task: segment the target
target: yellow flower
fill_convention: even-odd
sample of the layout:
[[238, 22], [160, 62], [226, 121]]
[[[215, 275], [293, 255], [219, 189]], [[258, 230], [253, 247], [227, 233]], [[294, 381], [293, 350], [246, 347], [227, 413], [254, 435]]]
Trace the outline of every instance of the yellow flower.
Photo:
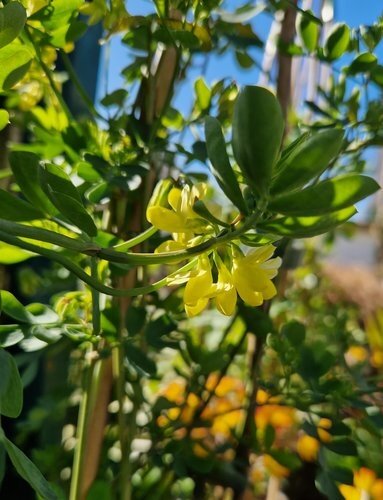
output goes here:
[[232, 272], [233, 282], [238, 294], [247, 305], [254, 306], [262, 305], [263, 301], [271, 298], [276, 295], [276, 289], [271, 279], [275, 277], [282, 261], [279, 257], [270, 259], [274, 252], [275, 248], [273, 245], [267, 245], [251, 250], [246, 256], [236, 253], [233, 259], [233, 267]]
[[376, 477], [376, 473], [370, 469], [363, 467], [354, 472], [354, 486], [346, 485], [340, 485], [339, 489], [346, 500], [363, 500], [369, 498], [372, 500], [383, 500], [383, 480]]
[[184, 304], [186, 313], [189, 317], [196, 316], [205, 309], [209, 301], [209, 295], [212, 289], [213, 281], [209, 259], [206, 255], [199, 256], [197, 270], [193, 273], [191, 273], [191, 277], [187, 282], [184, 292]]
[[154, 192], [151, 200], [148, 205], [146, 215], [149, 222], [158, 229], [172, 233], [185, 233], [192, 238], [195, 231], [201, 230], [206, 226], [206, 222], [197, 215], [193, 210], [193, 206], [196, 200], [202, 198], [206, 191], [206, 185], [201, 183], [195, 186], [186, 185], [181, 189], [177, 187], [173, 187], [169, 192], [167, 196], [167, 201], [169, 208], [161, 205], [163, 200], [157, 198], [162, 194], [160, 188]]
[[305, 434], [298, 439], [296, 447], [298, 453], [301, 459], [307, 462], [314, 462], [317, 458], [319, 450], [320, 444], [318, 440], [310, 436]]
[[232, 276], [226, 266], [221, 262], [223, 261], [217, 260], [218, 270], [218, 280], [216, 285], [213, 285], [212, 292], [215, 296], [215, 300], [218, 311], [225, 315], [230, 316], [234, 313], [236, 305], [237, 299], [237, 295]]

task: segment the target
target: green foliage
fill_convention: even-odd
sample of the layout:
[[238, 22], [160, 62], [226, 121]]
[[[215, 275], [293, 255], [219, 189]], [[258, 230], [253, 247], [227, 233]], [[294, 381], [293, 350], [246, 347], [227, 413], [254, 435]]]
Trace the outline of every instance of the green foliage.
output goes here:
[[[380, 189], [368, 173], [369, 148], [383, 144], [381, 94], [383, 71], [374, 52], [383, 37], [382, 20], [351, 30], [344, 22], [334, 26], [320, 47], [321, 16], [286, 2], [270, 0], [261, 5], [242, 4], [234, 12], [222, 11], [222, 2], [149, 2], [144, 14], [133, 15], [122, 1], [55, 0], [25, 5], [12, 1], [0, 8], [0, 91], [3, 97], [0, 128], [18, 126], [29, 143], [12, 143], [8, 166], [0, 170], [0, 263], [8, 265], [13, 279], [1, 281], [0, 413], [16, 419], [20, 416], [24, 390], [31, 400], [35, 378], [43, 391], [23, 413], [23, 424], [16, 427], [15, 442], [32, 457], [37, 466], [0, 431], [0, 478], [6, 456], [40, 498], [79, 498], [94, 458], [99, 466], [86, 498], [215, 498], [218, 486], [223, 495], [242, 497], [247, 487], [256, 496], [264, 497], [268, 478], [274, 474], [267, 461], [283, 468], [287, 488], [289, 471], [302, 480], [302, 461], [314, 461], [317, 488], [331, 499], [341, 498], [339, 484], [353, 484], [352, 472], [364, 466], [380, 475], [383, 468], [381, 439], [380, 366], [370, 365], [383, 349], [357, 308], [335, 296], [335, 288], [322, 277], [317, 254], [338, 234], [349, 234], [356, 204]], [[277, 52], [293, 59], [308, 56], [335, 69], [306, 105], [287, 109], [269, 89], [256, 86], [238, 87], [230, 75], [212, 83], [206, 71], [207, 58], [233, 56], [242, 70], [259, 67], [267, 41], [258, 36], [253, 18], [265, 10], [272, 17], [297, 9], [296, 29], [302, 45], [278, 43]], [[90, 25], [103, 22], [103, 43], [120, 36], [130, 64], [122, 71], [120, 88], [107, 90], [97, 103], [91, 102], [67, 56]], [[69, 108], [61, 91], [66, 78], [87, 111], [80, 118]], [[300, 452], [300, 437], [315, 438], [313, 457]], [[179, 88], [190, 96], [190, 112], [177, 110]], [[262, 72], [269, 88], [282, 75]], [[5, 290], [7, 281], [15, 283], [24, 296]], [[299, 244], [290, 240], [317, 237], [324, 237]], [[347, 51], [351, 62], [338, 69]], [[378, 312], [372, 331], [380, 331]], [[27, 450], [28, 442], [38, 443], [33, 451]], [[188, 79], [202, 65], [193, 83]], [[218, 184], [210, 182], [208, 166]], [[223, 203], [221, 190], [231, 203]]]
[[264, 88], [247, 86], [239, 95], [235, 104], [233, 119], [233, 136], [232, 141], [234, 156], [247, 182], [258, 196], [265, 196], [268, 191], [274, 165], [278, 157], [283, 135], [284, 125], [282, 114], [278, 101], [273, 94]]

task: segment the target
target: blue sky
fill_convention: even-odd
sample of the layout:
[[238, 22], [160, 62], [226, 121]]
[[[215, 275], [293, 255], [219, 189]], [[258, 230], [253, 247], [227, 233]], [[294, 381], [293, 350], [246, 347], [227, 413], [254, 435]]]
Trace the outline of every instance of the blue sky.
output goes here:
[[[361, 24], [372, 24], [383, 12], [382, 0], [335, 0], [335, 20], [345, 22], [355, 28]], [[258, 78], [258, 70], [255, 68], [245, 71], [239, 67], [232, 53], [219, 56], [211, 56], [207, 67], [205, 77], [208, 82], [229, 76], [236, 80], [242, 85], [256, 83]], [[110, 56], [108, 76], [108, 88], [109, 92], [121, 86], [123, 81], [120, 76], [120, 72], [129, 62], [129, 55], [126, 47], [122, 46], [119, 40], [116, 36], [112, 41], [110, 49]], [[189, 101], [188, 97], [191, 87], [191, 82], [198, 76], [200, 71], [198, 67], [194, 70], [189, 71], [187, 82], [177, 99], [177, 105], [181, 108], [186, 107]], [[254, 31], [264, 40], [267, 36], [270, 25], [270, 17], [262, 14], [253, 19], [252, 23]], [[149, 0], [136, 0], [128, 3], [129, 12], [135, 15], [148, 13], [153, 11], [153, 2]], [[227, 10], [233, 11], [237, 7], [244, 4], [244, 0], [228, 0], [224, 5]], [[101, 77], [98, 94], [102, 95], [105, 90], [105, 80]], [[378, 54], [381, 61], [383, 60], [383, 43], [378, 48]], [[256, 49], [250, 54], [259, 59], [261, 51]], [[105, 70], [101, 68], [101, 76]]]
[[[208, 64], [204, 66], [204, 78], [208, 83], [227, 77], [234, 79], [239, 85], [256, 84], [259, 76], [259, 71], [254, 67], [249, 70], [244, 70], [239, 67], [233, 53], [228, 53], [219, 56], [215, 55], [208, 55]], [[362, 24], [372, 24], [377, 18], [383, 14], [383, 0], [335, 0], [334, 18], [335, 22], [346, 22], [350, 27], [355, 28]], [[109, 51], [108, 92], [112, 91], [123, 86], [123, 80], [120, 75], [121, 70], [129, 64], [129, 53], [126, 47], [122, 45], [117, 36], [111, 42]], [[184, 82], [179, 86], [174, 103], [176, 108], [183, 112], [188, 113], [192, 102], [193, 82], [201, 73], [201, 67], [198, 63], [198, 57], [194, 68], [190, 68]], [[252, 23], [253, 29], [264, 41], [267, 37], [271, 22], [270, 15], [261, 14], [253, 18]], [[144, 15], [153, 11], [153, 2], [149, 0], [135, 0], [128, 3], [129, 12], [134, 15]], [[229, 0], [224, 4], [224, 8], [229, 11], [233, 11], [237, 7], [244, 4], [244, 0]], [[366, 157], [373, 168], [376, 164], [376, 151], [369, 151]], [[359, 207], [362, 219], [366, 214], [366, 210], [370, 203], [370, 199], [361, 203]], [[98, 94], [101, 98], [105, 92], [105, 79], [101, 76], [98, 89]], [[376, 50], [380, 63], [383, 64], [383, 41]], [[254, 49], [250, 53], [253, 58], [260, 61], [262, 54], [262, 50]], [[337, 63], [338, 69], [350, 61], [350, 55], [346, 55]], [[184, 136], [185, 148], [192, 142], [192, 136], [188, 133]], [[371, 89], [370, 98], [379, 92], [378, 89]], [[101, 64], [100, 74], [105, 75], [103, 64]], [[204, 60], [205, 54], [200, 57], [201, 64]], [[319, 0], [314, 0], [315, 6]]]

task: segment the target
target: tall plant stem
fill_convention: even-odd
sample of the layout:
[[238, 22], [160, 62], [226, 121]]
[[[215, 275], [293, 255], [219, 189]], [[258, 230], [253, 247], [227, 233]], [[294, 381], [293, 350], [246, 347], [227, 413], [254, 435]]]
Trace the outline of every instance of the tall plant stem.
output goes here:
[[[90, 360], [86, 370], [83, 392], [79, 410], [77, 430], [77, 440], [75, 449], [69, 500], [81, 500], [85, 498], [84, 489], [84, 481], [83, 472], [84, 460], [87, 450], [87, 445], [89, 434], [87, 430], [89, 418], [92, 406], [92, 391], [94, 382], [98, 378], [93, 376], [95, 373], [95, 360], [90, 351], [88, 358]], [[99, 336], [101, 331], [100, 312], [100, 293], [92, 288], [92, 330], [95, 337]], [[91, 266], [91, 273], [94, 278], [97, 278], [97, 259], [92, 257]]]

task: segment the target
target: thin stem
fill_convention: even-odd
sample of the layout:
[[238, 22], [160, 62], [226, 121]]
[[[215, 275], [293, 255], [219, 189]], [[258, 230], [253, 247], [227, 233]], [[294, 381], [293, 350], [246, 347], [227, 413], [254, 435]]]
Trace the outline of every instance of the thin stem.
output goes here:
[[[86, 371], [85, 382], [79, 412], [77, 430], [77, 441], [75, 449], [69, 500], [82, 500], [84, 495], [83, 490], [83, 479], [84, 461], [86, 453], [88, 434], [87, 430], [88, 426], [88, 422], [92, 405], [92, 400], [91, 395], [95, 378], [93, 376], [95, 364], [93, 357], [90, 355], [90, 364]], [[99, 336], [101, 331], [100, 300], [100, 293], [92, 288], [91, 292], [92, 296], [92, 330], [93, 336]], [[92, 258], [91, 265], [91, 272], [94, 279], [98, 278], [98, 263], [96, 258]]]
[[98, 112], [92, 100], [88, 95], [79, 79], [70, 59], [67, 54], [63, 50], [60, 53], [63, 63], [68, 74], [71, 80], [89, 111], [93, 116], [102, 120], [108, 124], [108, 120]]
[[181, 268], [149, 286], [126, 289], [113, 288], [102, 284], [87, 273], [70, 259], [59, 253], [45, 248], [42, 248], [9, 235], [0, 231], [0, 240], [9, 244], [46, 257], [61, 264], [89, 286], [94, 288], [99, 292], [108, 295], [119, 297], [132, 297], [150, 293], [157, 290], [162, 287], [167, 285], [170, 280], [176, 277], [180, 274], [188, 271], [195, 266], [195, 260], [193, 259]]
[[87, 424], [89, 413], [90, 394], [93, 377], [93, 373], [94, 363], [91, 361], [89, 366], [87, 367], [84, 380], [83, 392], [80, 404], [77, 427], [76, 438], [76, 444], [74, 452], [74, 458], [72, 472], [72, 476], [70, 488], [69, 500], [81, 500], [81, 495], [82, 475], [86, 448], [87, 434]]
[[112, 247], [115, 250], [122, 252], [127, 250], [145, 241], [153, 235], [159, 230], [153, 226], [145, 230], [145, 231], [134, 237], [125, 242], [116, 245]]
[[[7, 242], [11, 235], [19, 236], [55, 244], [64, 248], [112, 262], [124, 264], [138, 265], [159, 264], [168, 264], [181, 262], [183, 260], [199, 255], [238, 238], [256, 223], [263, 212], [255, 211], [238, 229], [227, 230], [219, 236], [214, 236], [203, 242], [193, 247], [182, 250], [171, 252], [165, 252], [156, 254], [148, 253], [137, 253], [116, 251], [112, 248], [103, 248], [91, 243], [83, 243], [78, 240], [50, 231], [7, 221], [0, 219], [0, 240]], [[45, 250], [33, 245], [28, 245], [33, 247], [33, 252], [43, 255], [42, 251]], [[15, 238], [16, 242], [10, 243], [18, 246], [21, 241]], [[23, 248], [28, 249], [23, 241]], [[51, 255], [55, 253], [51, 251]]]

